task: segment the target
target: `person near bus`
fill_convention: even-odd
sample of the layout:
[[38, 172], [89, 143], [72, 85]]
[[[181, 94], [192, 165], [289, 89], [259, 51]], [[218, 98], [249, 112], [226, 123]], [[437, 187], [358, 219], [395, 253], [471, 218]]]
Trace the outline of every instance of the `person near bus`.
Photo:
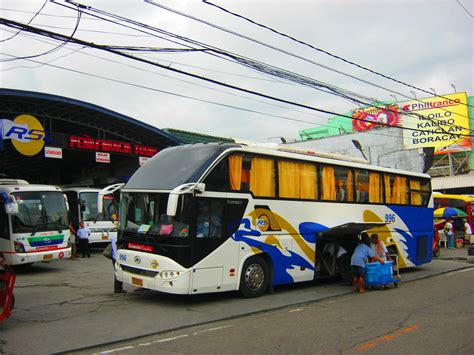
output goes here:
[[86, 227], [83, 221], [81, 221], [79, 225], [79, 229], [77, 231], [77, 235], [79, 239], [80, 247], [82, 255], [82, 259], [86, 257], [90, 258], [91, 254], [90, 252], [89, 237], [92, 234], [87, 226]]
[[199, 214], [197, 220], [197, 238], [206, 237], [216, 237], [220, 235], [221, 220], [217, 214], [210, 210], [209, 205], [204, 202], [199, 207]]
[[360, 293], [366, 292], [364, 287], [365, 281], [365, 263], [367, 259], [374, 261], [378, 261], [382, 264], [384, 264], [384, 261], [377, 257], [374, 252], [370, 247], [370, 239], [367, 233], [361, 233], [361, 239], [354, 251], [354, 252], [351, 258], [351, 269], [352, 273], [353, 289], [355, 293], [358, 287]]
[[453, 219], [448, 219], [444, 227], [444, 231], [447, 237], [448, 245], [448, 249], [455, 249], [454, 233], [453, 222], [454, 222]]
[[471, 236], [472, 234], [472, 230], [470, 225], [466, 219], [463, 219], [464, 225], [464, 230], [465, 234], [464, 241], [465, 239], [465, 244], [469, 245]]
[[76, 231], [71, 222], [69, 225], [70, 237], [71, 251], [71, 255], [70, 260], [77, 260], [76, 255], [77, 251], [76, 244]]
[[123, 293], [127, 292], [123, 289], [123, 282], [122, 282], [118, 280], [117, 279], [115, 275], [115, 265], [117, 258], [117, 235], [118, 234], [114, 233], [111, 238], [112, 254], [111, 253], [112, 259], [112, 261], [114, 269], [114, 292], [117, 293]]
[[385, 262], [389, 259], [389, 255], [388, 250], [385, 245], [383, 241], [379, 240], [378, 234], [372, 234], [371, 237], [371, 247], [374, 252], [376, 256]]
[[341, 278], [341, 285], [348, 286], [352, 285], [351, 271], [350, 260], [349, 256], [346, 250], [342, 246], [331, 241], [325, 244], [323, 248], [323, 254], [328, 254], [332, 257], [336, 256], [336, 261], [339, 271]]

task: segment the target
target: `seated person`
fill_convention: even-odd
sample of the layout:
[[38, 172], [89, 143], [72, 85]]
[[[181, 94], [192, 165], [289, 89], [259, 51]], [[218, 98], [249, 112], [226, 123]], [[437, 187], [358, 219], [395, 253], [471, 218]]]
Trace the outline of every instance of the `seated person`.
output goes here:
[[197, 238], [206, 237], [219, 237], [221, 232], [221, 220], [219, 216], [213, 212], [211, 212], [208, 204], [206, 203], [200, 205], [199, 214], [197, 220]]

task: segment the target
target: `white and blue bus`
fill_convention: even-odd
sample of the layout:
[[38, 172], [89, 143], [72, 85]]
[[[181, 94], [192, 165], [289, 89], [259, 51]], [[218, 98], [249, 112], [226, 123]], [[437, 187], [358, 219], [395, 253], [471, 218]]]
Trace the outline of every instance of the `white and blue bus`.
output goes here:
[[13, 265], [30, 264], [36, 262], [69, 258], [71, 254], [69, 224], [66, 198], [60, 188], [56, 186], [30, 184], [23, 180], [5, 179], [0, 179], [0, 253], [4, 256], [6, 264]]
[[119, 220], [118, 253], [115, 277], [127, 284], [174, 294], [192, 294], [238, 290], [244, 297], [258, 297], [273, 286], [313, 280], [318, 277], [337, 273], [333, 262], [324, 259], [322, 248], [327, 241], [336, 241], [351, 254], [357, 243], [357, 235], [362, 231], [377, 233], [392, 254], [398, 254], [400, 268], [430, 263], [433, 234], [433, 203], [429, 175], [372, 166], [358, 160], [333, 155], [280, 147], [267, 148], [228, 144], [193, 144], [164, 149], [133, 174], [122, 190]]

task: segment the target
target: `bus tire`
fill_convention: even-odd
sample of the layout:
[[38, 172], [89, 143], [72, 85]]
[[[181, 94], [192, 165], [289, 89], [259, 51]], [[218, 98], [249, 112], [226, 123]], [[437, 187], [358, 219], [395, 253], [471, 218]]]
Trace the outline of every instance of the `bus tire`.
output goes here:
[[239, 292], [241, 296], [247, 298], [251, 298], [260, 297], [267, 289], [268, 285], [270, 281], [270, 273], [268, 265], [262, 257], [258, 256], [253, 256], [245, 261], [242, 270], [241, 274]]

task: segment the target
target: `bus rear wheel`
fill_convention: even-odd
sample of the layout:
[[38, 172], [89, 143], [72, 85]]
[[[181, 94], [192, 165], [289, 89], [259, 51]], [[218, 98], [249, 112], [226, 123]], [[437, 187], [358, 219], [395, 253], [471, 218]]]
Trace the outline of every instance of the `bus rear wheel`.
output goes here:
[[246, 298], [251, 298], [260, 297], [266, 290], [270, 281], [269, 278], [270, 274], [268, 265], [262, 257], [258, 256], [255, 256], [248, 259], [244, 264], [241, 275], [239, 291], [240, 295]]

